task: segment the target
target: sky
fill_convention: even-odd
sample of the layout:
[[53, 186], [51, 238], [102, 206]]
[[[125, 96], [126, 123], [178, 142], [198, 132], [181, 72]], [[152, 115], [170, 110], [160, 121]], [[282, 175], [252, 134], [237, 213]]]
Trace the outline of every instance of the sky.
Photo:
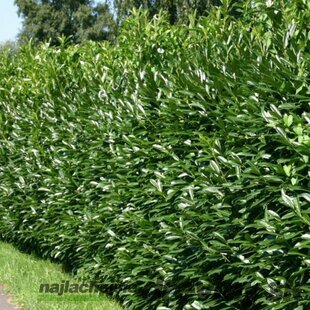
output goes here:
[[0, 0], [0, 43], [4, 42], [8, 40], [15, 40], [18, 33], [21, 28], [21, 19], [18, 17], [17, 12], [17, 8], [14, 4], [14, 0]]

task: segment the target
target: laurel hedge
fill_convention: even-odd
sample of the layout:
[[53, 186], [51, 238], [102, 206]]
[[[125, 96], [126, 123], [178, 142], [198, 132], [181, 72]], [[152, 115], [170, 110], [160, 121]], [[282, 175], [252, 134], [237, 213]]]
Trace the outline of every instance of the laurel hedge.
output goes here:
[[259, 1], [255, 0], [236, 7], [239, 17], [229, 14], [230, 6], [226, 3], [199, 20], [192, 16], [188, 25], [169, 25], [163, 13], [149, 21], [146, 12], [138, 11], [125, 22], [116, 43], [91, 43], [70, 47], [63, 38], [62, 45], [56, 48], [45, 44], [40, 47], [24, 46], [18, 54], [9, 58], [3, 54], [0, 58], [0, 237], [5, 240], [67, 265], [82, 279], [94, 283], [120, 300], [126, 309], [309, 309], [310, 190], [309, 27], [309, 3], [303, 0], [281, 1]]

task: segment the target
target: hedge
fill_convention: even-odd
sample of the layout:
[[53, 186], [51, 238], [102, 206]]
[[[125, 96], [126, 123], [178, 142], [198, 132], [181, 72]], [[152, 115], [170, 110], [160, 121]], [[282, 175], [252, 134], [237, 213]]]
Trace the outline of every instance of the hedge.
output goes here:
[[257, 1], [246, 1], [236, 9], [241, 15], [237, 18], [229, 14], [230, 6], [225, 2], [222, 7], [213, 9], [209, 16], [198, 19], [191, 15], [189, 25], [169, 25], [163, 13], [149, 21], [146, 11], [138, 11], [125, 22], [115, 45], [90, 42], [84, 45], [70, 47], [64, 38], [58, 49], [45, 44], [38, 48], [29, 43], [17, 55], [9, 57], [2, 53], [0, 60], [0, 237], [21, 247], [68, 265], [80, 278], [93, 283], [120, 300], [126, 309], [309, 309], [310, 188], [309, 34], [309, 3], [303, 0], [281, 1]]

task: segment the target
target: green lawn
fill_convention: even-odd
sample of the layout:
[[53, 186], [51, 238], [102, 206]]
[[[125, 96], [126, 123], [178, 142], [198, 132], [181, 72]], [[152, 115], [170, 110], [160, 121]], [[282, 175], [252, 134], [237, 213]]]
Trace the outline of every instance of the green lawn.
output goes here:
[[69, 281], [70, 286], [77, 283], [76, 279], [62, 271], [61, 265], [55, 264], [46, 260], [42, 260], [27, 254], [22, 253], [9, 244], [0, 242], [0, 284], [4, 284], [8, 292], [13, 295], [13, 301], [22, 306], [22, 309], [28, 310], [51, 310], [55, 309], [68, 310], [96, 309], [107, 310], [121, 310], [122, 308], [116, 303], [103, 294], [93, 293], [65, 293], [61, 295], [54, 293], [39, 293], [40, 284], [60, 284], [64, 281]]

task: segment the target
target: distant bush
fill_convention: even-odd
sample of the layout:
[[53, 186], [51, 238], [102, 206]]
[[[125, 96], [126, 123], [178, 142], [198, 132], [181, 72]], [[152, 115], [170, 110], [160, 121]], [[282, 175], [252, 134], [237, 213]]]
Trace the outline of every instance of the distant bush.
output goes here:
[[11, 57], [12, 57], [18, 53], [19, 49], [19, 44], [15, 41], [7, 40], [9, 41], [7, 41], [0, 43], [0, 53], [2, 56], [3, 57], [5, 55]]
[[127, 309], [307, 309], [309, 305], [310, 190], [309, 173], [310, 140], [309, 85], [309, 25], [307, 19], [309, 8], [307, 1], [291, 1], [249, 1], [237, 11], [243, 16], [237, 20], [227, 14], [228, 7], [214, 9], [210, 15], [188, 25], [170, 26], [161, 15], [148, 22], [145, 13], [139, 12], [126, 22], [115, 46], [93, 43], [81, 46], [52, 48], [46, 45], [34, 50], [31, 46], [23, 47], [15, 62], [9, 63], [6, 58], [1, 57], [0, 126], [0, 231], [2, 238], [68, 264], [82, 277], [95, 283], [121, 300]]

